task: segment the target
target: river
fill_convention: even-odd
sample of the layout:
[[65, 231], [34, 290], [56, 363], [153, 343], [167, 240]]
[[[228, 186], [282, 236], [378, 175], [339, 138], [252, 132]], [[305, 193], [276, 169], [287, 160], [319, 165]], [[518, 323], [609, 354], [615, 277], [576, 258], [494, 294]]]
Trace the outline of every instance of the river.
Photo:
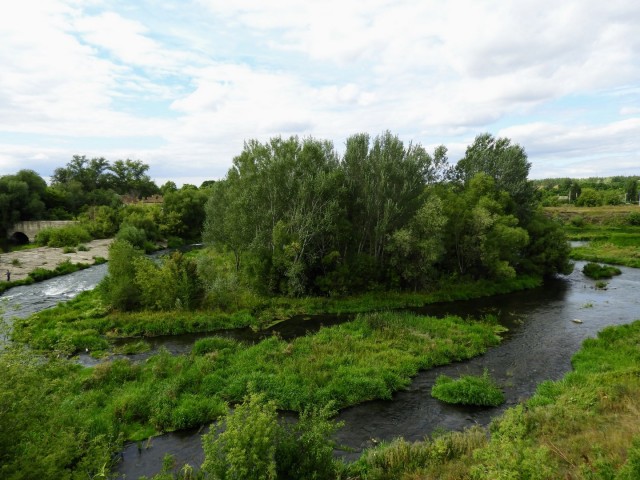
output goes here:
[[[595, 282], [585, 277], [580, 271], [585, 262], [577, 262], [575, 271], [571, 275], [548, 282], [541, 288], [483, 299], [426, 306], [418, 312], [438, 316], [449, 313], [475, 316], [493, 312], [509, 330], [502, 343], [482, 356], [423, 372], [417, 375], [408, 389], [395, 394], [391, 400], [367, 402], [341, 411], [336, 419], [346, 422], [335, 438], [347, 450], [336, 453], [348, 460], [356, 459], [362, 450], [380, 441], [402, 436], [410, 440], [420, 440], [437, 429], [459, 430], [477, 423], [485, 425], [505, 408], [531, 396], [539, 382], [559, 379], [571, 368], [570, 359], [585, 338], [592, 337], [605, 326], [628, 323], [640, 317], [640, 270], [622, 267], [622, 275], [609, 280], [607, 289], [595, 289]], [[135, 445], [129, 445], [125, 450], [117, 471], [128, 479], [158, 473], [165, 453], [174, 454], [178, 466], [187, 463], [197, 467], [203, 460], [199, 430], [167, 434], [152, 439], [140, 449]], [[12, 288], [5, 295], [9, 315], [25, 316], [53, 305], [97, 284], [106, 271], [105, 266], [99, 266], [29, 286]], [[504, 406], [497, 408], [471, 408], [447, 405], [432, 398], [429, 393], [437, 375], [444, 374], [456, 377], [465, 373], [479, 374], [486, 368], [503, 387], [507, 400]], [[326, 325], [342, 322], [348, 317], [323, 316], [306, 319], [301, 317], [281, 324], [256, 337], [249, 329], [241, 329], [228, 334], [247, 340], [277, 331], [285, 338], [292, 338]], [[163, 345], [175, 354], [187, 351], [199, 335], [172, 337], [160, 337], [153, 340], [153, 350]]]

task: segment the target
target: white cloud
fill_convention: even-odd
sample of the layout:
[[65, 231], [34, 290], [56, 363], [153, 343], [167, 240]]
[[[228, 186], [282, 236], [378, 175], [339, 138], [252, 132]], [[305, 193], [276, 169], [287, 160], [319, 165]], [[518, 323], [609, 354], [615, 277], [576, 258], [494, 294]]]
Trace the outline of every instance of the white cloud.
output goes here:
[[194, 178], [186, 170], [202, 172], [207, 178], [222, 176], [246, 139], [295, 134], [333, 139], [338, 149], [349, 134], [365, 131], [374, 135], [388, 128], [408, 141], [448, 145], [454, 161], [478, 132], [497, 130], [525, 146], [537, 172], [552, 171], [553, 162], [577, 169], [591, 164], [594, 155], [632, 163], [640, 150], [637, 119], [640, 85], [640, 38], [635, 33], [640, 20], [640, 3], [630, 0], [612, 2], [531, 0], [512, 2], [464, 0], [395, 0], [302, 2], [294, 0], [197, 0], [157, 4], [144, 0], [129, 4], [107, 0], [24, 0], [7, 4], [0, 19], [0, 139], [9, 138], [0, 148], [0, 171], [16, 165], [17, 154], [30, 166], [47, 161], [62, 164], [74, 153], [99, 138], [92, 150], [109, 158], [136, 157], [151, 164], [153, 176]]

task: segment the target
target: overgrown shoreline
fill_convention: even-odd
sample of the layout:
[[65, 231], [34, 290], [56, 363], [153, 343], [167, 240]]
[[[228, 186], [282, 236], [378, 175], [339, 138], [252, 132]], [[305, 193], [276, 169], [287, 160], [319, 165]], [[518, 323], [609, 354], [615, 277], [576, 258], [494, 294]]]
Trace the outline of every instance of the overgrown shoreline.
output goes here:
[[13, 340], [26, 343], [38, 350], [55, 351], [68, 355], [80, 351], [106, 351], [109, 347], [108, 338], [144, 337], [209, 332], [233, 328], [250, 327], [257, 329], [265, 328], [297, 315], [338, 314], [353, 314], [424, 306], [428, 304], [461, 300], [504, 294], [537, 287], [543, 283], [541, 279], [528, 276], [502, 281], [480, 281], [459, 283], [455, 286], [444, 284], [428, 293], [415, 293], [389, 292], [342, 298], [320, 297], [263, 299], [251, 306], [234, 311], [161, 311], [123, 312], [111, 311], [103, 303], [99, 289], [82, 293], [70, 301], [38, 313], [26, 319], [17, 319], [14, 323]]

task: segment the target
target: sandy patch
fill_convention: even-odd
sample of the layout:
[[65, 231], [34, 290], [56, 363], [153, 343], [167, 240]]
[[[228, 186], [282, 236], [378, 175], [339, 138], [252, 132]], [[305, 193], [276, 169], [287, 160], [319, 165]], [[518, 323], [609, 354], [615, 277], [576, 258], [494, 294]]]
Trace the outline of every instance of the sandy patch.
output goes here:
[[41, 267], [51, 270], [64, 261], [68, 260], [72, 263], [83, 263], [94, 264], [94, 257], [99, 257], [108, 258], [108, 248], [114, 239], [99, 239], [86, 243], [87, 251], [78, 251], [75, 253], [64, 254], [62, 248], [40, 247], [33, 249], [0, 254], [0, 280], [6, 280], [6, 273], [8, 269], [11, 273], [11, 280], [18, 280], [26, 278], [27, 274], [37, 268]]

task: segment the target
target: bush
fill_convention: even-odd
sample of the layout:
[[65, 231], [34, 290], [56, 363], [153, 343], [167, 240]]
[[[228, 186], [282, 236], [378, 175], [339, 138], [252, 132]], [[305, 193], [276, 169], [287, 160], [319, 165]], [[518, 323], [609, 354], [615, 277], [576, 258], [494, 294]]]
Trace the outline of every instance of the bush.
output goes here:
[[328, 479], [336, 477], [336, 463], [333, 458], [333, 450], [335, 446], [332, 436], [341, 425], [329, 420], [336, 412], [329, 406], [307, 410], [302, 413], [298, 422], [293, 424], [279, 423], [275, 402], [265, 401], [262, 396], [254, 394], [248, 397], [221, 421], [223, 431], [212, 428], [211, 432], [203, 436], [203, 446], [205, 453], [205, 460], [202, 466], [203, 471], [214, 478], [222, 480], [241, 479]]
[[128, 242], [128, 243], [137, 248], [144, 249], [145, 243], [147, 240], [147, 236], [145, 230], [139, 228], [131, 225], [127, 225], [123, 224], [117, 234], [116, 239]]
[[632, 212], [627, 215], [626, 219], [626, 223], [629, 225], [634, 226], [640, 226], [640, 212]]
[[576, 215], [570, 218], [570, 224], [576, 227], [581, 227], [585, 225], [585, 221], [583, 217], [579, 215]]
[[606, 266], [595, 263], [587, 263], [583, 268], [583, 273], [590, 278], [597, 280], [604, 278], [611, 278], [616, 275], [621, 275], [621, 269], [611, 266]]
[[276, 461], [276, 443], [278, 435], [278, 428], [276, 406], [274, 402], [265, 402], [259, 395], [252, 395], [241, 404], [237, 406], [233, 412], [225, 416], [221, 423], [224, 425], [224, 431], [218, 434], [214, 426], [209, 434], [203, 435], [203, 447], [205, 454], [205, 460], [202, 466], [204, 472], [219, 480], [260, 480], [277, 478]]
[[40, 231], [36, 237], [36, 241], [39, 245], [53, 247], [74, 247], [81, 243], [89, 242], [92, 238], [88, 231], [82, 226], [74, 224], [59, 228], [46, 228]]
[[451, 378], [444, 375], [438, 376], [434, 385], [431, 393], [433, 397], [448, 403], [459, 404], [485, 406], [497, 406], [505, 402], [505, 398], [503, 392], [489, 376], [488, 372], [486, 369], [482, 376], [463, 376], [457, 380]]

